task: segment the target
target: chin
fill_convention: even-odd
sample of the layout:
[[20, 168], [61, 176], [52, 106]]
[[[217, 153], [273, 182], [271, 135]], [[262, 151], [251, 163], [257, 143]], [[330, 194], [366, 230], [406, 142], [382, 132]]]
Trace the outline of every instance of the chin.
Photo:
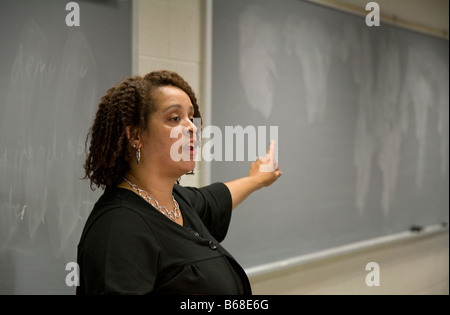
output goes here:
[[188, 173], [190, 173], [194, 171], [196, 165], [195, 161], [181, 161], [182, 165], [180, 168], [180, 176], [184, 175]]
[[195, 168], [196, 164], [196, 162], [194, 161], [189, 161], [191, 162], [186, 162], [190, 164], [188, 168], [187, 166], [187, 172], [185, 173], [193, 172]]

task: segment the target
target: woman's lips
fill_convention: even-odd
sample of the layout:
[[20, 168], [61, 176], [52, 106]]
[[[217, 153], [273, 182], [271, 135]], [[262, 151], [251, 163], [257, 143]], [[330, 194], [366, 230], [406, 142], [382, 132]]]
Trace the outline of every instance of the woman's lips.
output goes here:
[[183, 152], [189, 152], [190, 157], [191, 156], [195, 156], [197, 153], [197, 148], [198, 144], [197, 140], [194, 139], [187, 144], [183, 146]]

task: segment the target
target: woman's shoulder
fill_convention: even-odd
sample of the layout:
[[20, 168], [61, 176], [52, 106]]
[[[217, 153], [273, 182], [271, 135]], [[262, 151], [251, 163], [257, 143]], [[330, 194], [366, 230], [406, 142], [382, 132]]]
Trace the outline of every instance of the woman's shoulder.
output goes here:
[[188, 198], [197, 198], [201, 195], [210, 194], [224, 194], [229, 193], [228, 187], [224, 183], [220, 182], [216, 182], [214, 183], [200, 187], [184, 186], [177, 184], [174, 185], [174, 193], [178, 195], [187, 197]]
[[96, 203], [88, 217], [86, 222], [83, 234], [87, 233], [94, 225], [96, 229], [103, 229], [117, 222], [121, 223], [120, 226], [133, 226], [136, 228], [151, 228], [145, 215], [145, 211], [141, 210], [142, 206], [146, 206], [145, 201], [144, 204], [140, 204], [141, 198], [134, 193], [128, 190], [119, 188], [107, 188], [103, 194]]

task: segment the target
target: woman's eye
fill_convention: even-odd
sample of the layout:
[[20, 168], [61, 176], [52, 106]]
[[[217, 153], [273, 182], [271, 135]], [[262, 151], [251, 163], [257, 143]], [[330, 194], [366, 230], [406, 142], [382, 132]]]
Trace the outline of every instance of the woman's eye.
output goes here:
[[170, 119], [174, 122], [178, 122], [180, 119], [180, 117], [178, 116], [174, 117], [173, 117]]

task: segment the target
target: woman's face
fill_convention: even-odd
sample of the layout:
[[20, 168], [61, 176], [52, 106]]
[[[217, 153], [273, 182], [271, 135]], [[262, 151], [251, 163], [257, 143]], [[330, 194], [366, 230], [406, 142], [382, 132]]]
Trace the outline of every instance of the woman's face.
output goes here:
[[171, 176], [178, 177], [191, 171], [195, 168], [195, 159], [197, 144], [196, 134], [197, 129], [193, 122], [194, 114], [194, 108], [188, 95], [182, 89], [172, 86], [159, 87], [155, 92], [155, 99], [157, 106], [157, 110], [151, 114], [149, 122], [148, 128], [142, 135], [141, 155], [145, 162], [152, 166], [156, 166]]

